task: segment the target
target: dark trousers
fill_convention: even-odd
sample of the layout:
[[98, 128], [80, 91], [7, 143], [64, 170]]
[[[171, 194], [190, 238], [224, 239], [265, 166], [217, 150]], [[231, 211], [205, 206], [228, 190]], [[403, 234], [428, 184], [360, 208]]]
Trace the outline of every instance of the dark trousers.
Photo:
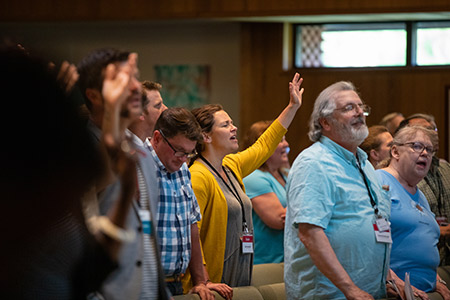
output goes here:
[[173, 296], [180, 295], [184, 294], [183, 293], [183, 289], [182, 284], [180, 281], [177, 281], [173, 282], [166, 282], [166, 285], [167, 287], [170, 291]]

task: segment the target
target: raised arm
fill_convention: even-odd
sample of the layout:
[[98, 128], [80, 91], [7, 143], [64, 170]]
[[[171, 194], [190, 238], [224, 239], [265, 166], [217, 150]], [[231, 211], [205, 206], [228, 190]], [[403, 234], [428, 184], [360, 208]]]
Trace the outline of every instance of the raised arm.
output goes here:
[[136, 188], [136, 153], [127, 142], [125, 138], [125, 124], [120, 116], [120, 112], [123, 104], [130, 95], [129, 85], [136, 68], [137, 54], [130, 54], [128, 62], [126, 66], [120, 70], [116, 65], [112, 64], [108, 65], [105, 71], [102, 93], [104, 101], [104, 110], [102, 145], [107, 150], [101, 153], [108, 163], [105, 167], [116, 176], [121, 183], [121, 188], [116, 200], [105, 216], [100, 216], [92, 223], [96, 223], [97, 229], [95, 236], [105, 247], [113, 259], [117, 259], [121, 244], [126, 241], [124, 238], [131, 239], [134, 233], [124, 229], [128, 212], [131, 207]]
[[114, 64], [110, 64], [106, 67], [102, 91], [102, 95], [104, 99], [104, 114], [102, 126], [104, 141], [108, 147], [122, 142], [124, 138], [125, 130], [129, 126], [124, 121], [121, 115], [122, 106], [130, 95], [131, 93], [129, 87], [132, 83], [132, 78], [136, 72], [137, 66], [137, 54], [132, 52], [129, 56], [128, 61], [124, 68], [120, 68]]
[[374, 299], [371, 295], [362, 290], [355, 285], [337, 258], [323, 229], [317, 226], [305, 223], [300, 223], [298, 227], [299, 231], [299, 238], [305, 246], [312, 260], [318, 269], [338, 288], [343, 292], [347, 299], [356, 299], [360, 300], [367, 299]]
[[290, 125], [294, 118], [298, 109], [302, 106], [302, 96], [305, 88], [300, 88], [303, 80], [297, 72], [293, 78], [291, 82], [289, 82], [289, 86], [290, 98], [289, 103], [285, 109], [281, 113], [278, 117], [278, 119], [283, 126], [287, 129]]

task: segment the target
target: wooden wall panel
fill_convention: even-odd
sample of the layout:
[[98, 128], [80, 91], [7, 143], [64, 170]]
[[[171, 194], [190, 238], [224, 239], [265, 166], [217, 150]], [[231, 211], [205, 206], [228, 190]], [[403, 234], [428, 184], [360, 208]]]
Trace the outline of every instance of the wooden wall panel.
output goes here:
[[130, 0], [126, 1], [116, 0], [85, 0], [69, 1], [47, 0], [27, 0], [15, 1], [1, 0], [0, 5], [0, 21], [51, 21], [104, 20], [154, 20], [184, 18], [212, 18], [231, 17], [301, 15], [336, 14], [381, 13], [412, 12], [431, 12], [450, 11], [450, 4], [448, 0], [434, 0], [430, 1], [414, 0], [380, 0], [376, 1], [340, 0], [324, 0], [318, 1], [296, 0], [163, 0]]
[[[311, 113], [315, 99], [324, 88], [337, 81], [344, 80], [352, 81], [358, 89], [363, 100], [372, 107], [372, 115], [366, 119], [369, 126], [377, 124], [385, 114], [395, 111], [402, 112], [405, 116], [420, 112], [434, 115], [439, 129], [440, 143], [439, 155], [448, 159], [446, 150], [449, 131], [446, 121], [445, 109], [446, 105], [445, 96], [445, 89], [450, 83], [450, 67], [431, 67], [427, 68], [387, 68], [365, 69], [298, 69], [304, 79], [304, 103], [296, 117], [287, 135], [292, 151], [290, 157], [292, 161], [301, 150], [311, 144], [307, 136], [308, 128], [308, 120]], [[241, 134], [255, 121], [274, 118], [286, 104], [289, 96], [288, 85], [295, 71], [283, 72], [281, 66], [281, 46], [282, 24], [242, 24], [242, 42], [241, 57], [242, 61], [241, 84], [241, 130]]]

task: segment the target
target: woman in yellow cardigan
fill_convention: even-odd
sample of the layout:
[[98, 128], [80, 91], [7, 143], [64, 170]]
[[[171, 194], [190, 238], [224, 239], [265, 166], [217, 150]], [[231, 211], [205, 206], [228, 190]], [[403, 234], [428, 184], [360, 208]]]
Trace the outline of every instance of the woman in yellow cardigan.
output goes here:
[[[220, 282], [225, 283], [232, 287], [250, 285], [253, 262], [252, 217], [252, 207], [250, 199], [245, 194], [242, 179], [256, 169], [270, 157], [285, 134], [302, 102], [303, 88], [299, 89], [303, 80], [297, 72], [289, 84], [290, 100], [287, 106], [273, 123], [265, 132], [252, 146], [241, 152], [234, 154], [238, 149], [237, 130], [229, 116], [220, 105], [206, 105], [192, 111], [202, 128], [204, 139], [197, 149], [199, 155], [191, 167], [192, 185], [200, 207], [202, 216], [199, 227], [202, 250], [206, 270], [211, 282]], [[184, 279], [185, 283], [190, 281], [188, 273]]]

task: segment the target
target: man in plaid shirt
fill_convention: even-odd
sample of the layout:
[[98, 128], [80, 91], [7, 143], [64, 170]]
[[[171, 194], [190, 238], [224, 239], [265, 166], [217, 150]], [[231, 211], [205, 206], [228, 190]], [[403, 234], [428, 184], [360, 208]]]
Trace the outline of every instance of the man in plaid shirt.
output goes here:
[[156, 166], [159, 189], [159, 200], [157, 216], [157, 233], [160, 243], [162, 264], [166, 278], [167, 285], [173, 295], [179, 295], [183, 293], [181, 279], [189, 266], [194, 287], [190, 292], [197, 293], [203, 299], [214, 299], [214, 296], [206, 286], [207, 279], [203, 271], [203, 261], [200, 248], [199, 235], [197, 223], [201, 218], [200, 210], [195, 196], [191, 186], [191, 177], [186, 162], [195, 155], [195, 148], [198, 141], [202, 138], [201, 129], [191, 112], [186, 109], [177, 107], [165, 110], [157, 121], [152, 138], [145, 141], [145, 146], [150, 152]]

